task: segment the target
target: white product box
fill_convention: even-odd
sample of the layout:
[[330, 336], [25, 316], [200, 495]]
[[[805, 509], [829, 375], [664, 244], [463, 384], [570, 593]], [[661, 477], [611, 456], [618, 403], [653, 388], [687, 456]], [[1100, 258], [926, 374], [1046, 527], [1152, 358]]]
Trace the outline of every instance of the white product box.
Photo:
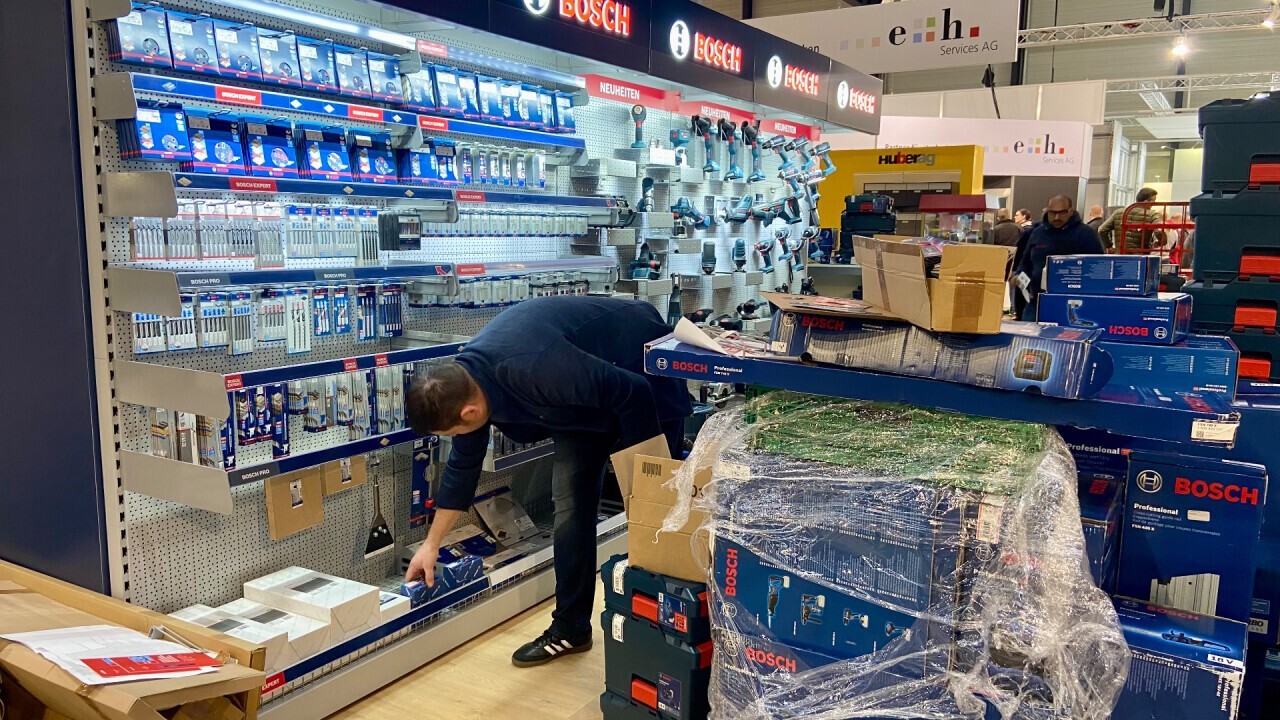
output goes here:
[[264, 647], [266, 651], [265, 670], [268, 674], [280, 671], [297, 660], [290, 658], [288, 635], [285, 630], [265, 625], [237, 615], [203, 605], [196, 605], [171, 613], [171, 616]]
[[339, 642], [353, 638], [374, 627], [380, 619], [379, 602], [379, 589], [373, 586], [295, 566], [249, 582], [244, 585], [244, 598], [329, 623], [333, 626], [334, 637]]
[[383, 591], [380, 594], [380, 624], [384, 624], [389, 622], [406, 614], [411, 608], [411, 603], [410, 598], [399, 594]]
[[329, 623], [275, 608], [243, 598], [217, 608], [224, 612], [251, 620], [287, 632], [293, 662], [301, 661], [332, 647], [340, 641]]

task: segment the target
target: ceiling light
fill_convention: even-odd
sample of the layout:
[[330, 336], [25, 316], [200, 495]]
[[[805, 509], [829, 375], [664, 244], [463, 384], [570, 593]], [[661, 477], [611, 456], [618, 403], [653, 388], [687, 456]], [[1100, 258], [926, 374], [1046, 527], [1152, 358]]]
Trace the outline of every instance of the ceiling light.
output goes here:
[[1280, 22], [1280, 5], [1275, 2], [1272, 2], [1270, 12], [1267, 18], [1262, 21], [1262, 26], [1268, 29], [1274, 29]]
[[1185, 36], [1179, 36], [1171, 51], [1174, 56], [1179, 58], [1184, 57], [1189, 53], [1189, 47]]

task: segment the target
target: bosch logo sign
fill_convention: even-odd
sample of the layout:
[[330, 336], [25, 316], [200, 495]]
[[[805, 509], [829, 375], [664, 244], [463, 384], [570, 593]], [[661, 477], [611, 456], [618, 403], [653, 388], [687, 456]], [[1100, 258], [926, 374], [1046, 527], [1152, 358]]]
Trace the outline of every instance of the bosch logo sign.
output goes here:
[[802, 316], [802, 326], [807, 327], [839, 331], [845, 330], [845, 320], [836, 318], [820, 316]]
[[1159, 492], [1163, 485], [1163, 480], [1161, 475], [1157, 472], [1153, 470], [1144, 470], [1138, 474], [1135, 480], [1137, 487], [1141, 490], [1147, 493], [1152, 494]]
[[658, 358], [655, 363], [657, 368], [660, 370], [666, 370], [668, 367], [668, 360], [665, 358]]
[[1257, 488], [1245, 488], [1238, 485], [1215, 482], [1210, 483], [1203, 480], [1192, 480], [1180, 477], [1175, 479], [1174, 493], [1180, 495], [1189, 495], [1198, 498], [1235, 503], [1257, 505], [1259, 501], [1259, 493]]
[[773, 668], [786, 672], [795, 673], [797, 670], [797, 663], [795, 659], [779, 654], [758, 649], [748, 646], [746, 649], [746, 655], [749, 660], [762, 666]]
[[696, 373], [707, 373], [709, 369], [708, 364], [698, 363], [694, 363], [682, 361], [675, 361], [671, 363], [671, 368], [676, 371], [682, 371]]
[[535, 14], [542, 15], [551, 7], [551, 0], [524, 0], [524, 3], [529, 11]]
[[847, 81], [841, 81], [837, 87], [836, 99], [839, 109], [851, 109], [870, 114], [874, 114], [876, 109], [876, 100], [875, 95], [851, 88]]
[[773, 88], [777, 88], [781, 86], [784, 79], [784, 68], [783, 63], [780, 57], [776, 55], [770, 58], [767, 65], [766, 76], [768, 84]]
[[683, 60], [688, 58], [691, 47], [691, 34], [688, 26], [683, 20], [677, 20], [671, 27], [669, 34], [669, 44], [672, 54], [679, 59]]
[[[588, 26], [594, 30], [599, 30], [629, 38], [631, 29], [630, 18], [630, 6], [616, 0], [558, 0], [559, 15], [562, 19], [575, 21]], [[540, 14], [546, 11], [549, 0], [525, 0], [526, 5], [533, 13]], [[534, 6], [541, 6], [540, 10]]]
[[725, 595], [729, 597], [736, 597], [737, 593], [738, 557], [738, 551], [734, 548], [729, 548], [726, 553], [725, 572], [725, 578], [723, 590]]

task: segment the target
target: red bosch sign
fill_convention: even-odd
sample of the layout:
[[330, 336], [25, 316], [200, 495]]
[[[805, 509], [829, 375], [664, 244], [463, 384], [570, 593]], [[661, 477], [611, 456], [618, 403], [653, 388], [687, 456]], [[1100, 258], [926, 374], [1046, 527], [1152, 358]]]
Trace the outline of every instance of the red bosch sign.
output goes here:
[[219, 85], [215, 87], [215, 98], [217, 101], [235, 104], [253, 106], [261, 106], [262, 102], [261, 92], [242, 88], [223, 86]]
[[380, 109], [369, 107], [354, 105], [347, 105], [347, 117], [354, 119], [381, 122], [383, 121], [383, 113]]
[[417, 49], [421, 54], [444, 58], [448, 57], [448, 47], [442, 44], [419, 39], [417, 42]]
[[476, 202], [481, 203], [486, 202], [486, 197], [484, 192], [476, 191], [471, 191], [459, 190], [455, 192], [455, 199], [460, 202]]
[[224, 379], [225, 383], [225, 389], [228, 391], [238, 390], [244, 387], [242, 376], [239, 374], [226, 375]]
[[353, 358], [343, 359], [343, 368], [344, 372], [350, 372], [358, 370], [358, 363], [357, 359]]
[[[623, 37], [629, 37], [631, 33], [631, 9], [629, 5], [615, 0], [558, 0], [559, 16], [564, 19], [572, 20], [596, 30], [600, 30]], [[541, 3], [533, 2], [530, 8]], [[527, 0], [526, 5], [531, 3]]]
[[821, 132], [819, 128], [787, 120], [763, 120], [760, 127], [760, 133], [765, 134], [781, 135], [796, 138], [803, 137], [815, 142], [821, 138]]
[[755, 119], [754, 114], [719, 104], [701, 101], [687, 101], [679, 103], [678, 112], [682, 115], [700, 115], [714, 119], [723, 118], [738, 125], [743, 120], [753, 123]]
[[758, 665], [792, 673], [797, 672], [797, 663], [795, 659], [785, 655], [747, 646], [745, 650], [747, 658]]
[[738, 554], [736, 548], [728, 548], [726, 554], [726, 565], [724, 591], [725, 595], [731, 597], [735, 597], [737, 589], [738, 561]]
[[679, 98], [679, 94], [599, 75], [587, 74], [585, 78], [587, 91], [589, 96], [632, 104], [637, 104], [657, 109], [674, 110]]
[[824, 329], [838, 331], [843, 331], [846, 325], [845, 320], [831, 317], [804, 315], [802, 318], [802, 326], [820, 329]]
[[740, 73], [742, 69], [743, 50], [740, 46], [700, 33], [694, 33], [694, 60], [735, 73]]
[[232, 191], [245, 192], [277, 192], [278, 187], [275, 180], [265, 179], [238, 178], [233, 177], [229, 179], [229, 186]]
[[1255, 505], [1259, 504], [1259, 493], [1257, 488], [1245, 488], [1238, 485], [1215, 482], [1211, 483], [1203, 480], [1194, 480], [1179, 477], [1175, 479], [1174, 493], [1180, 495], [1190, 495], [1197, 498]]
[[375, 357], [375, 367], [389, 367], [389, 360], [387, 354], [376, 354]]
[[449, 132], [449, 120], [445, 118], [441, 118], [426, 116], [419, 116], [419, 125], [422, 130], [441, 132]]
[[485, 264], [459, 264], [457, 267], [457, 275], [460, 277], [470, 277], [481, 276], [485, 274]]
[[285, 685], [286, 680], [283, 672], [280, 672], [267, 677], [262, 690], [262, 694], [267, 694]]
[[784, 86], [793, 90], [816, 97], [820, 95], [820, 75], [815, 72], [802, 68], [786, 64], [784, 74]]

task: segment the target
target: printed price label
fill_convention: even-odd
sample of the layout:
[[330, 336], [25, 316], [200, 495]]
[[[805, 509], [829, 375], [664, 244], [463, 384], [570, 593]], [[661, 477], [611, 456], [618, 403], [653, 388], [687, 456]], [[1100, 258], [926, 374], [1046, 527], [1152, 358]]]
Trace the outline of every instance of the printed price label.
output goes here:
[[1199, 419], [1193, 422], [1192, 431], [1192, 439], [1199, 441], [1227, 443], [1234, 443], [1239, 424], [1235, 421], [1223, 421]]
[[998, 544], [1000, 539], [1004, 500], [995, 496], [986, 496], [980, 504], [975, 538], [981, 542], [992, 544]]
[[622, 643], [624, 640], [625, 616], [615, 614], [612, 619], [612, 636], [616, 642]]
[[629, 559], [623, 559], [616, 564], [613, 570], [612, 577], [612, 582], [613, 592], [620, 595], [624, 593], [625, 585], [624, 579], [626, 571], [629, 566]]

